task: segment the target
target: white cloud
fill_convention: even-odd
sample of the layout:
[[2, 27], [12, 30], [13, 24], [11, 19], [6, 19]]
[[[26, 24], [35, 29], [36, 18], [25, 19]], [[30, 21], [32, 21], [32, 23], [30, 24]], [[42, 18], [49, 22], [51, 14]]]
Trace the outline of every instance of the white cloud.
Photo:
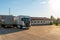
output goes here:
[[42, 1], [42, 2], [39, 3], [41, 4], [46, 4], [47, 2], [46, 1]]

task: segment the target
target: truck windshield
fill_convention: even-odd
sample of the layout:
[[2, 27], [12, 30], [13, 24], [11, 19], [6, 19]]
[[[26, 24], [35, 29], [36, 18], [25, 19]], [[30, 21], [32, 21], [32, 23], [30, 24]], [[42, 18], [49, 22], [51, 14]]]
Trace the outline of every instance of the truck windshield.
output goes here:
[[26, 22], [31, 21], [29, 20], [31, 19], [27, 18], [22, 19]]

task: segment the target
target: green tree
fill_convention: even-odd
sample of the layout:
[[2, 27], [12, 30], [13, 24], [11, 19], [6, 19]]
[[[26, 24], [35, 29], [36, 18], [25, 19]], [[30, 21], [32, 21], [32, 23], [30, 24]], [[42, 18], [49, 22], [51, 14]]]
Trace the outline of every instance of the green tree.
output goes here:
[[51, 16], [50, 18], [52, 22], [51, 23], [51, 24], [55, 24], [56, 20], [57, 19], [53, 17], [55, 16]]

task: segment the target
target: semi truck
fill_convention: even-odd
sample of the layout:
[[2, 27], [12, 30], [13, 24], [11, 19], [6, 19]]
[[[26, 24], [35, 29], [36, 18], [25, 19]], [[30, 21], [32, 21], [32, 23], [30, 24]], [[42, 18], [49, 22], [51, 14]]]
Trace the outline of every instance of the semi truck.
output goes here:
[[0, 20], [1, 22], [0, 23], [1, 27], [15, 27], [21, 29], [29, 29], [30, 25], [31, 27], [30, 16], [23, 16], [25, 15], [16, 16], [16, 17], [12, 15], [0, 15]]
[[16, 19], [17, 24], [17, 28], [24, 29], [29, 29], [30, 25], [31, 27], [30, 16], [19, 15], [21, 16], [17, 16], [17, 21]]

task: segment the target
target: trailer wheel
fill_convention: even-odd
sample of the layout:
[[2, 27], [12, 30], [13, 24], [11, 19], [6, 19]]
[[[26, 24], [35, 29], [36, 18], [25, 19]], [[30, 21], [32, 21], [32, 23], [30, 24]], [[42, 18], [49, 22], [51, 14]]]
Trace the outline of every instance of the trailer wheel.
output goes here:
[[1, 25], [1, 27], [5, 28], [5, 25]]

